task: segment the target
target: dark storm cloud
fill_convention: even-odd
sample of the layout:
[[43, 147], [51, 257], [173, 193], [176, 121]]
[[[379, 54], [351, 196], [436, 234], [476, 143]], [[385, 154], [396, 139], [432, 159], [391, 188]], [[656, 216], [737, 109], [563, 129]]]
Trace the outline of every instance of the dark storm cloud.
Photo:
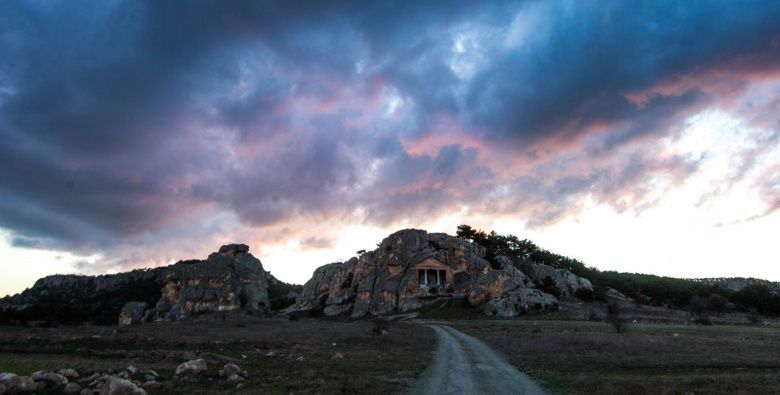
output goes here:
[[[520, 2], [117, 2], [3, 2], [0, 10], [0, 227], [13, 231], [16, 245], [95, 250], [184, 221], [205, 209], [233, 211], [246, 224], [263, 227], [300, 214], [314, 219], [346, 215], [361, 207], [368, 221], [384, 223], [421, 213], [434, 215], [454, 206], [501, 198], [494, 191], [507, 184], [516, 196], [505, 197], [504, 205], [517, 207], [517, 196], [533, 202], [539, 224], [564, 215], [571, 198], [589, 191], [604, 200], [659, 172], [683, 173], [693, 165], [668, 166], [657, 156], [640, 154], [641, 161], [617, 164], [625, 173], [595, 166], [576, 173], [504, 174], [484, 161], [493, 156], [545, 151], [554, 158], [557, 147], [593, 136], [582, 145], [591, 157], [610, 155], [641, 137], [667, 135], [669, 126], [719, 98], [697, 79], [665, 91], [657, 86], [679, 84], [681, 76], [764, 73], [777, 69], [780, 58], [780, 5], [775, 2], [672, 3]], [[485, 145], [474, 149], [454, 140], [425, 155], [408, 153], [404, 141], [438, 133], [439, 119], [448, 119]], [[390, 95], [401, 104], [397, 113], [387, 108]]]

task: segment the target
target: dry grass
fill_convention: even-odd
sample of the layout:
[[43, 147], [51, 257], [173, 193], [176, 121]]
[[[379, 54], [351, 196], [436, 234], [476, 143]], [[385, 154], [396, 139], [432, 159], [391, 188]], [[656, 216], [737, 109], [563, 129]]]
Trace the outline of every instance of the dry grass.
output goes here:
[[[429, 361], [434, 347], [433, 333], [422, 327], [392, 322], [388, 335], [372, 336], [370, 321], [347, 322], [321, 319], [309, 319], [292, 322], [280, 319], [262, 319], [232, 313], [225, 322], [216, 315], [205, 316], [190, 321], [154, 324], [119, 329], [103, 327], [18, 328], [0, 326], [0, 370], [24, 374], [40, 369], [75, 368], [83, 372], [110, 369], [119, 370], [131, 364], [142, 369], [154, 369], [168, 379], [180, 362], [197, 357], [206, 359], [209, 364], [209, 376], [197, 384], [169, 381], [158, 393], [202, 394], [233, 393], [233, 388], [217, 378], [217, 370], [228, 361], [234, 361], [250, 373], [244, 393], [394, 393], [400, 391], [421, 372]], [[343, 359], [333, 359], [336, 353], [343, 353]], [[275, 352], [275, 357], [265, 357], [268, 352]]]
[[704, 394], [725, 393], [763, 394], [780, 392], [780, 331], [775, 327], [727, 326], [699, 326], [638, 324], [630, 325], [627, 333], [616, 334], [606, 323], [600, 322], [521, 319], [512, 321], [461, 321], [451, 325], [484, 340], [505, 354], [513, 364], [536, 379], [552, 392], [562, 394], [682, 394], [687, 393]]

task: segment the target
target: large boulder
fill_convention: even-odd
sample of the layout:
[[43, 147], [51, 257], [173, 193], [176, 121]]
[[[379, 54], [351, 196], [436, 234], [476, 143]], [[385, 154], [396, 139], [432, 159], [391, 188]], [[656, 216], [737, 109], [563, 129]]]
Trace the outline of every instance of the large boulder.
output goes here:
[[123, 307], [120, 313], [118, 321], [118, 326], [126, 326], [130, 325], [139, 324], [143, 322], [144, 317], [147, 304], [143, 302], [127, 302]]
[[[427, 299], [442, 297], [461, 297], [474, 306], [481, 306], [510, 292], [527, 288], [535, 291], [526, 293], [520, 292], [510, 300], [518, 306], [542, 304], [541, 310], [550, 309], [558, 305], [554, 297], [534, 289], [533, 281], [515, 266], [508, 257], [499, 256], [488, 262], [485, 248], [477, 244], [441, 233], [428, 233], [422, 230], [410, 229], [394, 233], [383, 240], [375, 251], [368, 252], [344, 262], [333, 263], [316, 269], [311, 279], [305, 285], [295, 304], [289, 311], [304, 310], [320, 310], [326, 315], [335, 315], [349, 313], [353, 317], [389, 314], [419, 309]], [[516, 313], [536, 311], [541, 309], [514, 307]]]

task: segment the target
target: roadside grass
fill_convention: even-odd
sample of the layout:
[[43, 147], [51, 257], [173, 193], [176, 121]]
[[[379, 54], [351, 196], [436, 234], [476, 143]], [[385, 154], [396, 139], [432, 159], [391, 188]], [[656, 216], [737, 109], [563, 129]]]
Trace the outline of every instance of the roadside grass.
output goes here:
[[[235, 362], [250, 374], [241, 393], [287, 394], [292, 393], [396, 393], [401, 391], [422, 372], [429, 362], [436, 344], [431, 330], [412, 324], [392, 322], [386, 335], [372, 336], [372, 322], [319, 319], [306, 319], [293, 322], [277, 318], [263, 319], [235, 313], [223, 321], [217, 315], [205, 316], [181, 322], [152, 324], [118, 329], [112, 327], [64, 326], [57, 328], [28, 328], [0, 327], [0, 371], [26, 374], [43, 369], [73, 368], [83, 373], [111, 369], [117, 372], [131, 364], [142, 369], [155, 369], [163, 378], [163, 387], [148, 393], [173, 394], [206, 394], [235, 393], [235, 387], [219, 379], [217, 372], [226, 362]], [[177, 365], [193, 358], [205, 358], [209, 367], [208, 375], [197, 383], [189, 383], [170, 379]]]
[[699, 326], [644, 324], [632, 324], [626, 333], [615, 333], [606, 323], [585, 321], [557, 321], [524, 316], [522, 319], [481, 321], [465, 320], [447, 322], [452, 326], [481, 339], [506, 355], [509, 361], [555, 394], [607, 394], [738, 393], [751, 394], [780, 392], [780, 330], [773, 326], [743, 326], [731, 325]]

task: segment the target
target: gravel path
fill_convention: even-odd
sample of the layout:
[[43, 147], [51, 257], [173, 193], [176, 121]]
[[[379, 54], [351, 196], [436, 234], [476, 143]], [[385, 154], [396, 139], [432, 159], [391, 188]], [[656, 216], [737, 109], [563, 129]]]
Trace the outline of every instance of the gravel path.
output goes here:
[[475, 338], [444, 325], [428, 325], [436, 332], [438, 339], [438, 345], [434, 361], [415, 384], [411, 390], [411, 394], [524, 394], [528, 395], [545, 394], [543, 390], [528, 377], [509, 364], [499, 355], [489, 347]]

